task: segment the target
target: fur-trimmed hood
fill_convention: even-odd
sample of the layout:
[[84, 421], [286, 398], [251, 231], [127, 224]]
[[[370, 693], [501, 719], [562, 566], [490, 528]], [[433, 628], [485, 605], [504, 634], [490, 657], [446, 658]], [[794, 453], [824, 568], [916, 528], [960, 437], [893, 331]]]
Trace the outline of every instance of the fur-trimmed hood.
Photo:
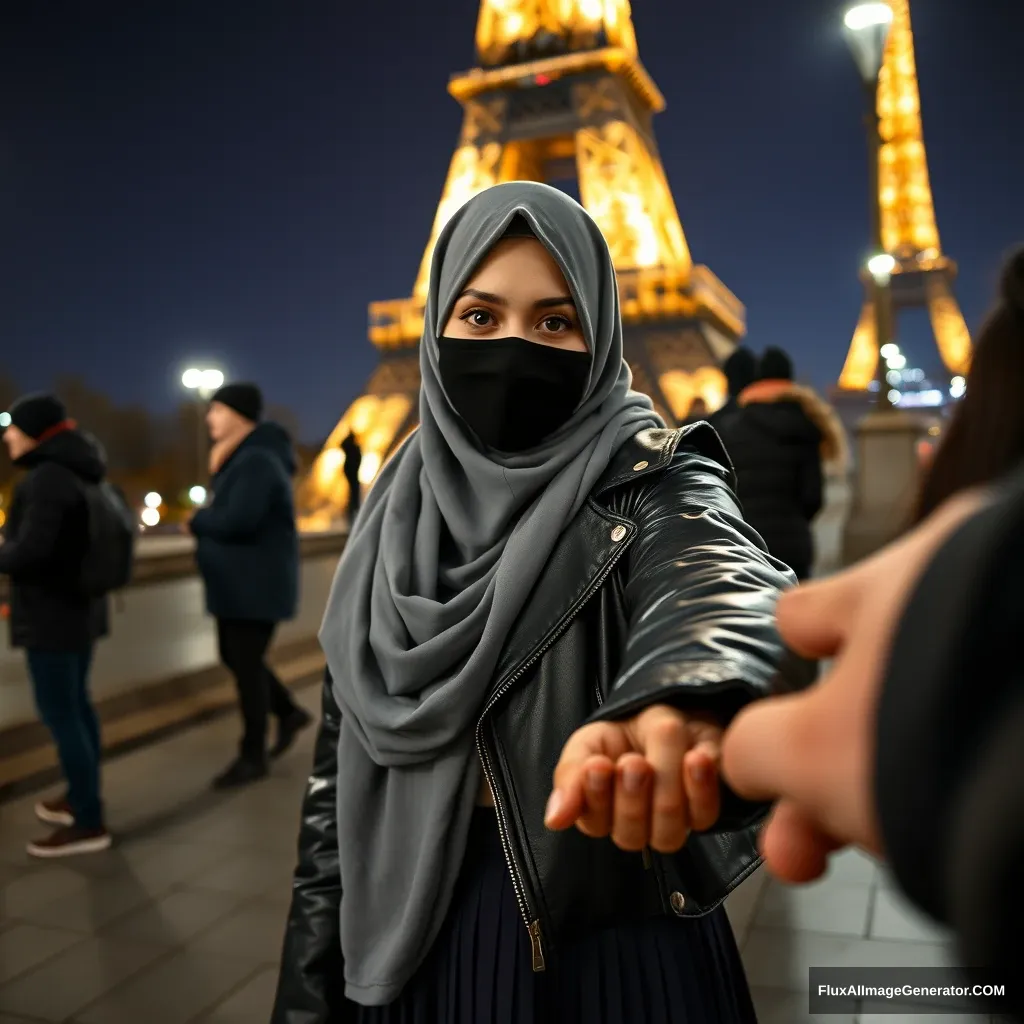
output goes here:
[[[822, 460], [841, 471], [849, 466], [849, 447], [844, 427], [834, 409], [812, 389], [788, 380], [761, 380], [747, 387], [738, 397], [738, 406], [753, 411], [758, 405], [773, 406], [783, 402], [790, 402], [798, 404], [803, 413], [820, 435], [820, 449]], [[795, 423], [787, 424], [774, 418], [770, 421], [766, 418], [764, 426], [769, 430], [785, 429], [789, 427], [799, 429]]]

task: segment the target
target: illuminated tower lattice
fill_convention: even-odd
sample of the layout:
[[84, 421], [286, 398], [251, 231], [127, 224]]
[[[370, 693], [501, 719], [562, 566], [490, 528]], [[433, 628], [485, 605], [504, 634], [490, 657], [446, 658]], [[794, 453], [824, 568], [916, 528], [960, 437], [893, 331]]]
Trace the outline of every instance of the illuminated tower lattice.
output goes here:
[[[956, 264], [942, 253], [931, 191], [922, 129], [919, 89], [908, 0], [888, 0], [894, 15], [880, 77], [878, 104], [882, 142], [879, 158], [879, 184], [884, 250], [897, 260], [891, 283], [893, 309], [927, 307], [939, 352], [950, 374], [966, 374], [970, 362], [971, 340], [952, 287], [957, 271]], [[841, 390], [865, 390], [874, 377], [879, 356], [870, 286], [864, 304], [839, 381]]]
[[628, 0], [482, 0], [476, 32], [477, 68], [452, 77], [448, 90], [464, 107], [463, 125], [411, 297], [370, 305], [370, 337], [381, 353], [380, 362], [364, 393], [343, 416], [318, 459], [300, 497], [310, 524], [334, 519], [348, 498], [339, 442], [352, 429], [364, 452], [361, 476], [369, 484], [382, 463], [417, 423], [418, 354], [430, 260], [439, 231], [462, 204], [490, 185], [513, 180], [578, 181], [580, 198], [607, 237], [618, 273], [628, 358], [637, 388], [650, 394], [667, 421], [682, 421], [697, 396], [712, 410], [724, 400], [725, 384], [718, 366], [745, 331], [745, 309], [709, 269], [693, 262], [657, 150], [652, 128], [653, 115], [665, 109], [665, 101], [639, 59]]

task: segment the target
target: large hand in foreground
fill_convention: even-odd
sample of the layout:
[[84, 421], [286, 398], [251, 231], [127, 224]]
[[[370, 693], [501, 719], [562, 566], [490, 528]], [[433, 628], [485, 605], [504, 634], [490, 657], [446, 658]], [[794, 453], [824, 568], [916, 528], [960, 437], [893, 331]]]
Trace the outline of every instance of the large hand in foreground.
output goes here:
[[654, 705], [627, 721], [590, 724], [576, 731], [566, 743], [554, 777], [555, 786], [546, 812], [546, 825], [553, 830], [564, 830], [575, 824], [584, 834], [594, 837], [609, 836], [622, 850], [639, 851], [648, 846], [661, 853], [675, 852], [685, 844], [689, 830], [709, 829], [719, 816], [718, 766], [722, 729], [711, 717], [682, 713], [666, 705]]
[[788, 882], [806, 882], [818, 877], [826, 870], [828, 853], [851, 842], [873, 853], [881, 853], [873, 795], [876, 711], [890, 646], [906, 602], [935, 552], [959, 525], [976, 512], [986, 499], [977, 492], [951, 499], [916, 529], [871, 558], [831, 578], [797, 588], [781, 597], [777, 611], [779, 633], [795, 652], [811, 658], [834, 658], [833, 666], [814, 688], [798, 694], [762, 700], [745, 708], [732, 723], [723, 742], [723, 776], [736, 793], [750, 800], [779, 800], [762, 836], [762, 849], [770, 872]]

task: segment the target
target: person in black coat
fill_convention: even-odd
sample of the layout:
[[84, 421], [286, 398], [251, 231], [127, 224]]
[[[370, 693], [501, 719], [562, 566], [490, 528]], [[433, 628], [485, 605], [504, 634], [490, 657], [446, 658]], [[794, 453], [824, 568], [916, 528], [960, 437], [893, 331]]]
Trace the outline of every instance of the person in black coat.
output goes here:
[[27, 473], [16, 489], [0, 547], [0, 571], [11, 581], [10, 646], [25, 649], [38, 714], [52, 735], [68, 787], [66, 798], [38, 803], [34, 811], [43, 822], [57, 827], [49, 837], [28, 844], [30, 856], [54, 857], [99, 851], [110, 846], [112, 840], [104, 824], [100, 783], [101, 731], [88, 689], [94, 642], [108, 633], [108, 606], [105, 598], [89, 598], [81, 592], [79, 577], [89, 542], [87, 506], [83, 487], [101, 482], [105, 475], [105, 461], [97, 444], [74, 426], [61, 402], [50, 394], [24, 396], [11, 407], [3, 439], [14, 464]]
[[262, 396], [254, 384], [227, 384], [213, 395], [207, 419], [214, 445], [211, 460], [212, 503], [196, 512], [188, 527], [197, 540], [197, 562], [205, 584], [207, 609], [216, 619], [221, 660], [236, 678], [244, 727], [239, 757], [214, 781], [217, 788], [235, 787], [261, 778], [267, 774], [266, 730], [270, 712], [278, 719], [278, 737], [270, 756], [278, 756], [290, 747], [297, 733], [312, 720], [296, 703], [264, 660], [277, 624], [295, 616], [298, 600], [299, 552], [291, 479], [297, 464], [287, 431], [272, 422], [260, 423]]
[[761, 359], [757, 382], [745, 388], [738, 398], [735, 411], [718, 418], [714, 423], [732, 460], [737, 477], [738, 493], [747, 521], [760, 533], [772, 555], [789, 565], [801, 581], [810, 577], [814, 556], [811, 522], [823, 506], [823, 449], [834, 449], [839, 443], [823, 402], [811, 390], [794, 385], [792, 362], [780, 349], [768, 348]]
[[362, 461], [362, 452], [359, 444], [354, 434], [350, 431], [341, 443], [341, 448], [344, 454], [344, 471], [349, 490], [348, 513], [350, 528], [354, 523], [361, 504], [361, 488], [360, 473]]
[[739, 409], [738, 399], [740, 394], [757, 379], [757, 358], [750, 349], [741, 346], [736, 348], [725, 361], [722, 368], [727, 384], [727, 398], [724, 404], [707, 419], [717, 430], [720, 424]]

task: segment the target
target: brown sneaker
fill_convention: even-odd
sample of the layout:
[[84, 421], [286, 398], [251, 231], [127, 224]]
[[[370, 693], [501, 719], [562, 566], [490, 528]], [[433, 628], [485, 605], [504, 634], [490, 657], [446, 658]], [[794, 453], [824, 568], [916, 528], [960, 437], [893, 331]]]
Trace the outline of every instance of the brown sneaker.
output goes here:
[[113, 841], [107, 829], [80, 829], [74, 826], [70, 826], [59, 829], [46, 838], [28, 843], [27, 848], [28, 855], [39, 858], [54, 858], [98, 852], [108, 849]]
[[70, 806], [65, 798], [37, 802], [34, 808], [36, 818], [46, 824], [63, 827], [71, 827], [74, 823], [74, 817]]

